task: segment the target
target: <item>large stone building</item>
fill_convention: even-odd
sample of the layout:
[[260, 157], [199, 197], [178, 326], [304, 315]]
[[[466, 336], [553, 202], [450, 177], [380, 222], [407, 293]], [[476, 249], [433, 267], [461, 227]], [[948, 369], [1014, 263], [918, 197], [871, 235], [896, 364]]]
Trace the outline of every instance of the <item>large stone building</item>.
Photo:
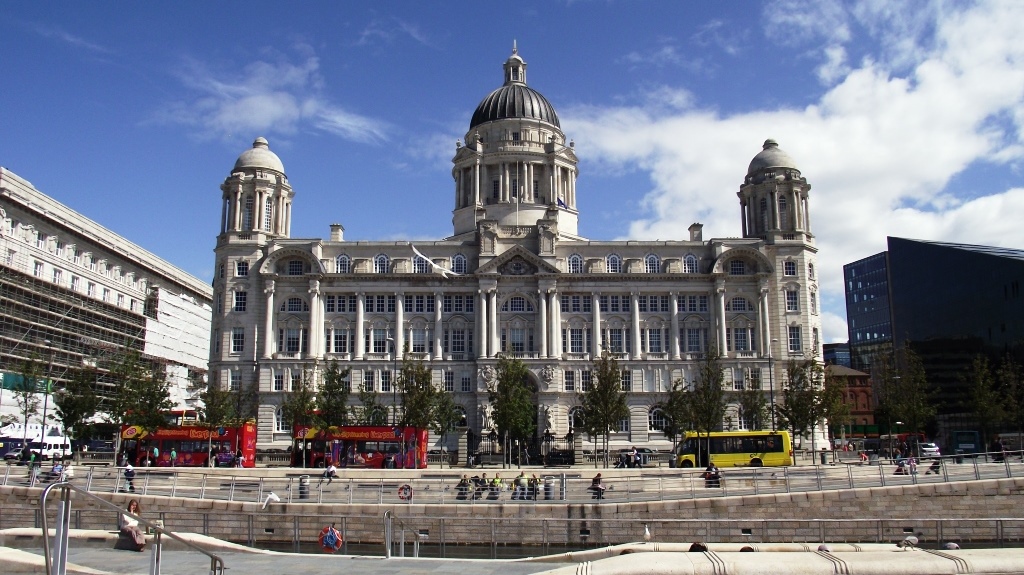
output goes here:
[[[202, 381], [207, 368], [211, 312], [211, 286], [40, 192], [29, 182], [0, 167], [0, 371], [17, 374], [24, 359], [34, 357], [47, 364], [47, 375], [58, 383], [67, 377], [68, 369], [93, 364], [99, 371], [96, 390], [102, 397], [114, 392], [107, 369], [126, 347], [137, 351], [147, 360], [162, 365], [167, 373], [173, 401], [181, 408], [193, 405], [195, 383]], [[9, 388], [1, 404], [5, 414], [17, 415]]]
[[[395, 349], [427, 362], [436, 384], [454, 395], [466, 416], [466, 426], [477, 433], [489, 430], [487, 387], [500, 351], [513, 354], [527, 363], [536, 392], [538, 433], [566, 434], [578, 412], [578, 392], [590, 386], [594, 359], [606, 349], [618, 358], [631, 412], [612, 439], [617, 443], [667, 447], [658, 405], [677, 378], [691, 380], [704, 353], [712, 346], [725, 350], [729, 391], [755, 385], [776, 398], [788, 358], [821, 357], [815, 247], [808, 202], [810, 187], [791, 158], [769, 139], [752, 160], [745, 175], [738, 174], [741, 237], [705, 240], [699, 223], [691, 225], [686, 236], [674, 241], [591, 241], [579, 235], [577, 201], [578, 159], [552, 105], [526, 82], [526, 62], [515, 52], [504, 63], [504, 83], [480, 101], [453, 159], [453, 235], [437, 242], [346, 242], [341, 224], [331, 225], [330, 238], [292, 239], [290, 223], [295, 196], [282, 162], [262, 137], [240, 156], [223, 184], [221, 228], [217, 238], [211, 370], [231, 389], [259, 386], [259, 442], [264, 446], [286, 445], [290, 428], [280, 408], [294, 380], [334, 359], [351, 368], [351, 382], [380, 393], [383, 404], [393, 403]], [[723, 427], [744, 427], [732, 406]]]

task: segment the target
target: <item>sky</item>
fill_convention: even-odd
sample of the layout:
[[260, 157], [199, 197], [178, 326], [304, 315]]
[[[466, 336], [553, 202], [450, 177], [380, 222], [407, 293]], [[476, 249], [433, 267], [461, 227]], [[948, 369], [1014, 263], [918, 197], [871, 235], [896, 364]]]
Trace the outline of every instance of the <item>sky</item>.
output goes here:
[[291, 237], [328, 237], [330, 223], [342, 223], [348, 240], [440, 239], [452, 234], [453, 185], [450, 161], [478, 103], [502, 83], [502, 65], [515, 43], [527, 64], [527, 83], [551, 101], [581, 161], [577, 189], [581, 234], [592, 239], [686, 239], [691, 222], [704, 223], [704, 239], [740, 236], [738, 192], [750, 160], [769, 137], [778, 141], [812, 185], [810, 213], [817, 244], [825, 342], [847, 341], [841, 266], [886, 249], [886, 236], [1022, 248], [1024, 229], [1013, 214], [1024, 214], [1024, 33], [1024, 2], [924, 2], [796, 0], [718, 2], [579, 0], [513, 2], [205, 2], [0, 2], [0, 163], [43, 192], [205, 281], [212, 278], [222, 183], [239, 155], [261, 135], [281, 158], [295, 193]]

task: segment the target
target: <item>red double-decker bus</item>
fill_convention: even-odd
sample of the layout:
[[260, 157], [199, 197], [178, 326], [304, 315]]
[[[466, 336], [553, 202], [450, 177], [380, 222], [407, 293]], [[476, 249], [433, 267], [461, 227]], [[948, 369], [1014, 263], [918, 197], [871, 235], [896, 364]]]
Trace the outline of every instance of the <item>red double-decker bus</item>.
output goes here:
[[409, 427], [373, 426], [344, 426], [321, 428], [298, 424], [294, 428], [293, 467], [325, 467], [329, 461], [338, 467], [389, 468], [421, 469], [427, 467], [428, 430]]
[[[122, 451], [136, 466], [197, 467], [207, 466], [211, 456], [215, 466], [237, 466], [240, 462], [242, 467], [255, 467], [256, 427], [254, 422], [248, 421], [237, 427], [233, 426], [210, 429], [199, 422], [190, 411], [168, 413], [168, 426], [148, 431], [136, 426], [121, 426]], [[176, 459], [171, 460], [172, 450]]]

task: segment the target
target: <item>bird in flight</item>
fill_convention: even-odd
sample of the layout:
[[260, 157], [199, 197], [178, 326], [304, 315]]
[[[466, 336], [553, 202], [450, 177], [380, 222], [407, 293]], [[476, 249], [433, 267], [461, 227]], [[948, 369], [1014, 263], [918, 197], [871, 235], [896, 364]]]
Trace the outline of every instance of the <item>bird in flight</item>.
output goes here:
[[449, 277], [449, 275], [457, 276], [462, 275], [455, 272], [448, 268], [446, 268], [435, 263], [430, 259], [423, 255], [414, 245], [410, 244], [410, 246], [415, 254], [417, 256], [422, 259], [438, 274], [445, 278]]

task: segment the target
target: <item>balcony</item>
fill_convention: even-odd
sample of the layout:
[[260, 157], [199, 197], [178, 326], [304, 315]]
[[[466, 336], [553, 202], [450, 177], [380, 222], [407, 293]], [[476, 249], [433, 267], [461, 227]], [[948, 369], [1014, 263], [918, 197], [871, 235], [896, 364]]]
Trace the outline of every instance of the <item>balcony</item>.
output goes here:
[[757, 351], [736, 351], [733, 355], [737, 358], [754, 358], [758, 357]]
[[570, 361], [590, 361], [590, 353], [568, 353], [564, 355], [564, 359]]
[[351, 361], [351, 353], [333, 353], [329, 352], [325, 354], [325, 358], [329, 360], [346, 361]]
[[643, 357], [648, 360], [668, 360], [668, 352], [646, 352]]
[[539, 352], [510, 352], [505, 354], [512, 358], [521, 359], [539, 359], [540, 357]]
[[391, 361], [392, 357], [390, 353], [379, 353], [374, 352], [370, 353], [364, 353], [364, 359], [368, 361]]

